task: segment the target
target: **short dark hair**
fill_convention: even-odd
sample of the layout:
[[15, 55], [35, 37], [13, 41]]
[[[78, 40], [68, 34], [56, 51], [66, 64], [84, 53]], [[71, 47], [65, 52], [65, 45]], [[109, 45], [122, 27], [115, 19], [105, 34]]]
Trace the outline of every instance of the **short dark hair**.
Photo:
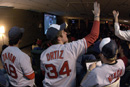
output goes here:
[[52, 40], [51, 41], [52, 44], [58, 44], [58, 40], [57, 42], [58, 37], [62, 37], [62, 31], [63, 30], [59, 31], [54, 39]]
[[16, 39], [10, 40], [9, 41], [9, 45], [14, 46], [12, 45], [16, 45], [21, 38], [22, 38], [23, 34], [22, 32]]

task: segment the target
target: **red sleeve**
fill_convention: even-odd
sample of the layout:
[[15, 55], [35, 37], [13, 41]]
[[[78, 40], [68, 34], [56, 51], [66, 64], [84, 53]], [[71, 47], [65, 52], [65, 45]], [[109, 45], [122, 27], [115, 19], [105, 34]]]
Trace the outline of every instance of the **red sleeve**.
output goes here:
[[85, 39], [87, 43], [87, 47], [91, 46], [98, 38], [99, 35], [100, 23], [99, 21], [94, 21], [92, 29], [89, 35], [86, 36]]

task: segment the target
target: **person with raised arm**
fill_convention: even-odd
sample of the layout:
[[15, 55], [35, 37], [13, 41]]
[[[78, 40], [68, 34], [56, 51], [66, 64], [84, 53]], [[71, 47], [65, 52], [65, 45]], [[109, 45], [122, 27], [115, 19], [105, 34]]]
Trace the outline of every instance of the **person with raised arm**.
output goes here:
[[117, 11], [113, 10], [113, 14], [115, 21], [114, 25], [115, 31], [115, 35], [121, 39], [123, 40], [130, 41], [130, 30], [126, 30], [124, 31], [120, 30], [119, 22], [118, 21], [119, 11]]
[[50, 40], [53, 45], [52, 45], [44, 51], [43, 52], [40, 59], [41, 61], [41, 70], [43, 71], [43, 75], [45, 75], [45, 77], [43, 81], [43, 86], [46, 87], [76, 87], [76, 62], [77, 58], [85, 53], [86, 53], [87, 48], [90, 46], [98, 39], [100, 26], [100, 5], [96, 2], [94, 2], [94, 8], [93, 12], [94, 16], [94, 21], [92, 29], [90, 33], [83, 38], [76, 41], [75, 41], [68, 43], [67, 33], [63, 30], [65, 29], [67, 25], [64, 23], [60, 25], [56, 24], [54, 24], [50, 25], [49, 30], [48, 28], [47, 35], [46, 33], [48, 39]]

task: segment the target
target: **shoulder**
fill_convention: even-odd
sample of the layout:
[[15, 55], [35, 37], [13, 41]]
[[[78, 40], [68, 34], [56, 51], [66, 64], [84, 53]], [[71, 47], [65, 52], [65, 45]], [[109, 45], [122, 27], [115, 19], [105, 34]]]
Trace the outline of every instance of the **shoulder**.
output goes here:
[[76, 41], [74, 41], [64, 44], [65, 47], [68, 47], [79, 46], [86, 44], [86, 40], [83, 38], [84, 39], [80, 39]]
[[102, 72], [102, 67], [100, 66], [95, 68], [91, 71], [93, 74], [100, 74], [98, 73]]
[[18, 50], [17, 56], [22, 57], [19, 59], [30, 59], [29, 55], [24, 52], [23, 51], [19, 49], [19, 52]]
[[117, 59], [117, 62], [120, 63], [124, 63], [122, 59]]
[[92, 72], [93, 74], [97, 75], [101, 75], [106, 72], [107, 72], [106, 68], [110, 67], [106, 64], [103, 65], [99, 66], [93, 69]]

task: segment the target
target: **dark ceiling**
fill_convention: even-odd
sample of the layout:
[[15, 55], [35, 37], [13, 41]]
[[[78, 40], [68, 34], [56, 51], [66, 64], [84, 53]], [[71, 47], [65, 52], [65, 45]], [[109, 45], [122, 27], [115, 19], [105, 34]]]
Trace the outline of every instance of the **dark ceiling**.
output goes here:
[[[50, 13], [61, 16], [74, 17], [82, 17], [89, 18], [93, 17], [92, 11], [93, 9], [93, 4], [95, 0], [0, 0], [0, 6], [14, 7], [12, 8], [16, 9], [20, 9], [31, 10], [41, 12], [45, 12]], [[130, 0], [96, 0], [100, 3], [101, 11], [101, 18], [113, 18], [112, 11], [114, 10], [118, 10], [120, 13], [119, 18], [125, 20], [130, 20]]]

